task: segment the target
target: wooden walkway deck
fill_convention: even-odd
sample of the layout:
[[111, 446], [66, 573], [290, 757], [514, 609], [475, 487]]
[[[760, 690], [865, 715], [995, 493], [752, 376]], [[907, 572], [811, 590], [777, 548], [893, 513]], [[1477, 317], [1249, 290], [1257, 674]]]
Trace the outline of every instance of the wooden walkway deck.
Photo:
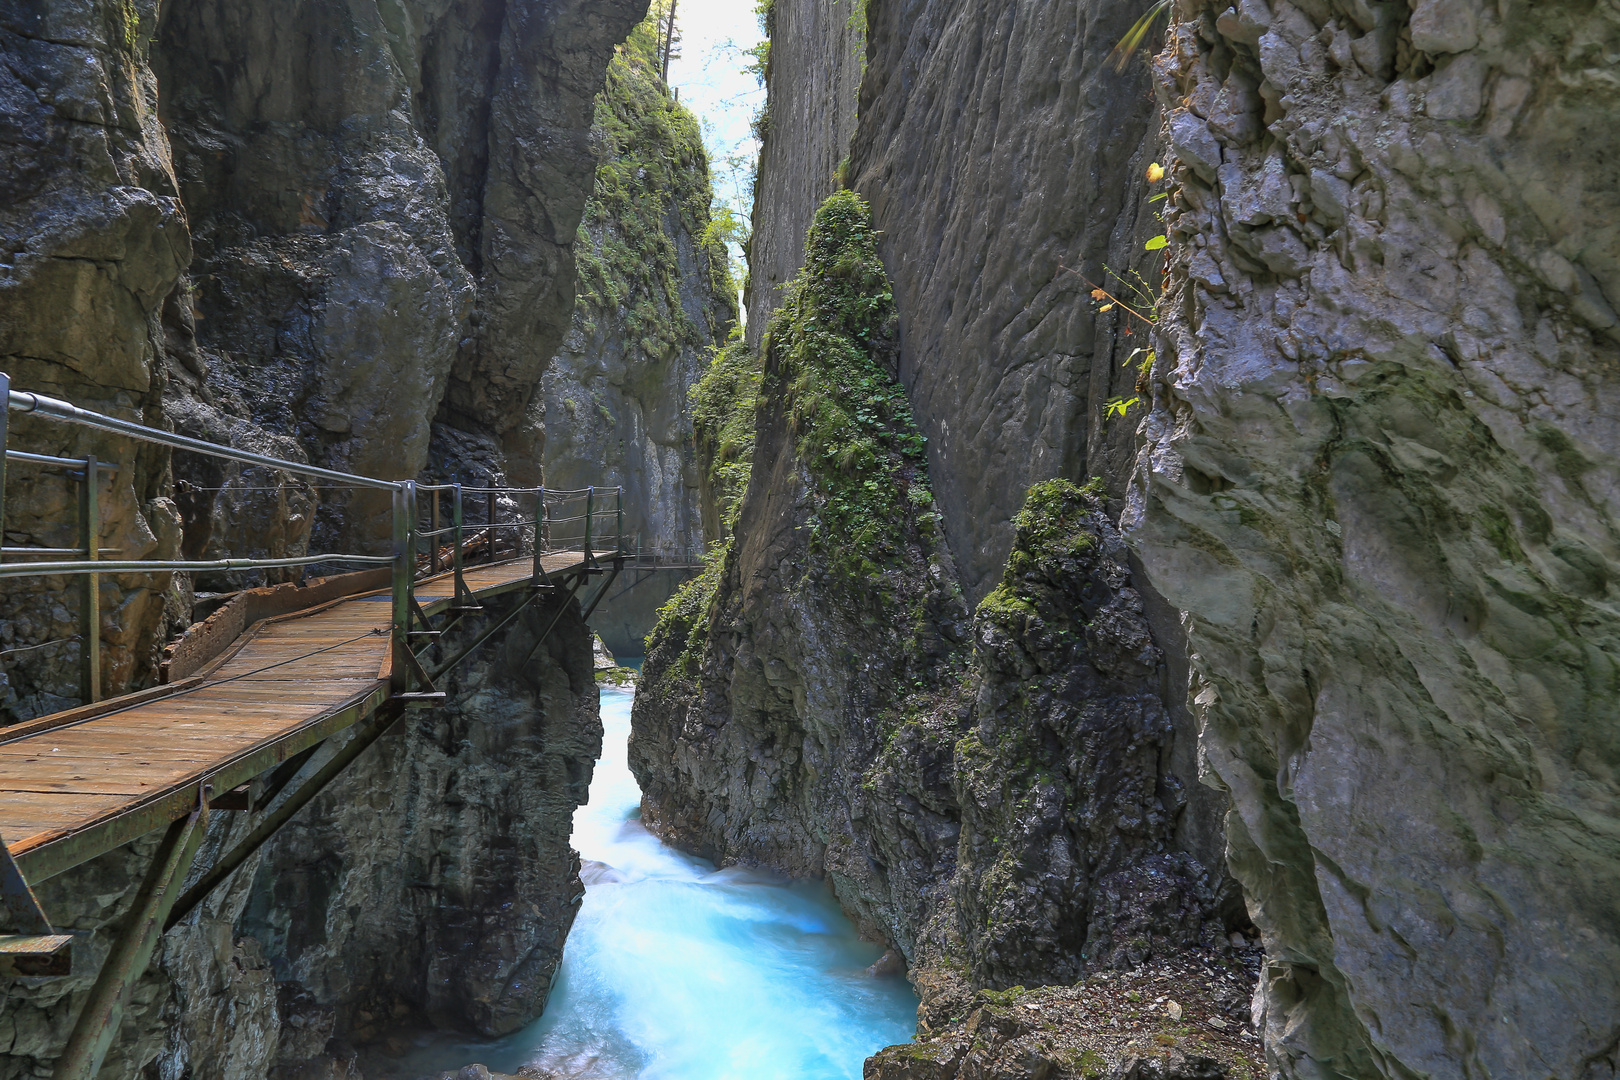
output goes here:
[[[71, 719], [78, 710], [0, 730], [0, 835], [29, 881], [37, 882], [179, 818], [196, 806], [202, 783], [221, 794], [363, 719], [389, 697], [391, 596], [386, 591], [342, 599], [312, 610], [267, 620], [245, 633], [213, 668], [159, 696], [137, 695], [107, 702], [89, 719]], [[465, 570], [463, 580], [480, 600], [525, 587], [531, 580], [533, 557]], [[453, 578], [448, 574], [416, 583], [415, 596], [429, 615], [446, 609], [454, 595]], [[545, 569], [550, 575], [580, 569], [581, 556], [576, 552], [546, 556]]]

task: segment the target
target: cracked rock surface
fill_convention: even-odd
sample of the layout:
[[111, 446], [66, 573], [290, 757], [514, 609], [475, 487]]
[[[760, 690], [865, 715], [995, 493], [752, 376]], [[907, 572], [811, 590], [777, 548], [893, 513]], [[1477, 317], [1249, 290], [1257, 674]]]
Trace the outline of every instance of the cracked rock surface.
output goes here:
[[1612, 828], [1620, 798], [1620, 730], [1612, 723], [1617, 694], [1620, 450], [1620, 184], [1605, 163], [1620, 149], [1614, 59], [1620, 49], [1620, 13], [1612, 4], [1246, 0], [1240, 4], [1181, 2], [1156, 74], [1180, 188], [1169, 213], [1169, 283], [1135, 489], [1124, 523], [1156, 588], [1185, 613], [1206, 780], [1229, 793], [1228, 854], [1267, 946], [1261, 1000], [1270, 1063], [1283, 1077], [1614, 1077], [1620, 1031], [1620, 843]]

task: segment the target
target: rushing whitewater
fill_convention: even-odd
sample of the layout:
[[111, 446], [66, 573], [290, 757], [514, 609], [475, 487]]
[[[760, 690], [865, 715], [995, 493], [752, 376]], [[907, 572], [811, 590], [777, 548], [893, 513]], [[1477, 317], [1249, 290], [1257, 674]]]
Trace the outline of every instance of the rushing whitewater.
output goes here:
[[605, 740], [586, 804], [574, 816], [573, 843], [583, 857], [586, 895], [566, 946], [559, 976], [544, 1018], [514, 1035], [494, 1043], [425, 1046], [398, 1075], [415, 1076], [476, 1061], [510, 1073], [527, 1064], [565, 1078], [673, 1080], [842, 1080], [860, 1077], [863, 1060], [880, 1047], [912, 1038], [917, 1000], [903, 979], [865, 974], [882, 950], [859, 939], [824, 886], [792, 883], [746, 870], [721, 870], [662, 845], [638, 821], [640, 793], [625, 761], [632, 692], [604, 686], [601, 701]]

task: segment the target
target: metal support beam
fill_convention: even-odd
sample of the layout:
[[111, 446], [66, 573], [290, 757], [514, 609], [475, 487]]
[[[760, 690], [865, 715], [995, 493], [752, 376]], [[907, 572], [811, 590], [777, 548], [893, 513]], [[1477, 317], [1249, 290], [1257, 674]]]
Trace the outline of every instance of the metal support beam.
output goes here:
[[[84, 575], [81, 616], [83, 631], [81, 642], [81, 673], [82, 695], [86, 703], [97, 703], [102, 697], [100, 643], [100, 575], [92, 572]], [[87, 561], [99, 561], [99, 473], [97, 459], [92, 455], [87, 455], [81, 493], [81, 542]]]
[[613, 560], [613, 568], [589, 605], [582, 613], [582, 620], [587, 621], [607, 592], [621, 571], [624, 560], [622, 556]]
[[55, 932], [43, 910], [4, 843], [0, 839], [0, 902], [3, 906], [7, 929], [25, 934], [50, 935]]
[[6, 466], [9, 417], [10, 410], [8, 406], [10, 390], [9, 374], [0, 371], [0, 545], [3, 545]]
[[412, 587], [415, 571], [414, 549], [416, 498], [414, 483], [407, 481], [395, 488], [393, 496], [393, 526], [392, 641], [390, 673], [390, 689], [394, 694], [410, 691], [411, 665], [409, 639]]
[[[478, 634], [472, 643], [457, 653], [453, 658], [438, 665], [431, 674], [435, 681], [457, 666], [480, 647], [491, 637], [511, 623], [540, 595], [554, 595], [552, 591], [532, 590], [514, 609], [501, 619]], [[574, 594], [570, 591], [569, 598]]]
[[147, 967], [184, 878], [206, 831], [208, 808], [205, 800], [187, 817], [172, 823], [125, 918], [124, 925], [82, 1008], [62, 1056], [57, 1059], [52, 1080], [93, 1080], [118, 1032], [129, 993]]
[[261, 819], [252, 832], [219, 858], [173, 905], [164, 922], [164, 931], [173, 927], [309, 802], [394, 723], [404, 712], [397, 703], [388, 702], [355, 728], [353, 736], [328, 761]]
[[582, 574], [577, 578], [575, 583], [566, 596], [560, 597], [556, 612], [527, 655], [525, 662], [532, 663], [535, 657], [568, 606], [585, 584], [587, 577]]

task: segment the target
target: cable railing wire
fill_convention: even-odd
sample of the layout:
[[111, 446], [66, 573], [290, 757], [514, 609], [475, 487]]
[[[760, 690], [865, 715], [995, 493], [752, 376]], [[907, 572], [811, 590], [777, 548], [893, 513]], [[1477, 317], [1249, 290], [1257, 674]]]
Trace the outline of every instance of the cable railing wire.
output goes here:
[[[413, 683], [414, 654], [408, 655], [414, 583], [424, 569], [429, 576], [447, 568], [456, 574], [456, 604], [469, 594], [461, 576], [469, 558], [479, 556], [489, 561], [533, 551], [535, 586], [546, 583], [542, 554], [580, 552], [587, 572], [597, 567], [599, 558], [625, 559], [623, 487], [559, 489], [384, 480], [237, 449], [95, 412], [43, 394], [11, 389], [9, 375], [0, 376], [0, 532], [4, 526], [5, 463], [69, 469], [80, 485], [80, 547], [0, 548], [0, 578], [78, 576], [86, 582], [81, 610], [84, 697], [91, 703], [100, 699], [100, 579], [106, 574], [224, 573], [331, 566], [392, 567], [393, 690], [404, 694]], [[389, 490], [393, 499], [391, 553], [328, 552], [298, 556], [203, 559], [107, 559], [124, 552], [100, 545], [99, 477], [120, 470], [118, 463], [33, 453], [7, 448], [10, 413], [14, 412], [316, 481], [300, 488], [316, 495], [335, 490]], [[179, 496], [287, 492], [288, 485], [265, 486], [263, 482], [198, 485], [183, 481], [177, 485]], [[443, 525], [443, 495], [450, 494], [451, 523]], [[421, 527], [423, 495], [432, 504], [425, 529]]]

